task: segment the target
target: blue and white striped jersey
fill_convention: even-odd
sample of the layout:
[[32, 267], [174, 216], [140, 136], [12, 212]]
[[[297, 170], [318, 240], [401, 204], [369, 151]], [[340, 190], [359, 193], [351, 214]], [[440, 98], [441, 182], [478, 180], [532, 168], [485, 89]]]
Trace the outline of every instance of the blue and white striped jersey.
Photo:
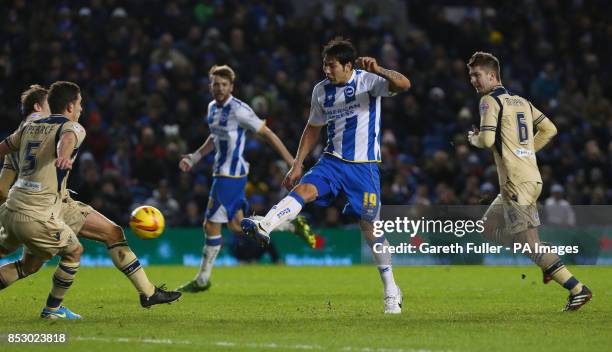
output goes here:
[[265, 124], [265, 121], [259, 119], [253, 111], [248, 105], [232, 96], [230, 96], [223, 106], [219, 107], [214, 100], [208, 104], [207, 122], [212, 135], [215, 149], [215, 156], [213, 170], [213, 176], [238, 177], [248, 175], [249, 165], [244, 159], [243, 154], [245, 143], [245, 135], [246, 129], [256, 132]]
[[310, 114], [308, 123], [317, 126], [327, 125], [328, 140], [324, 152], [349, 162], [380, 162], [381, 97], [385, 97], [393, 95], [389, 90], [389, 85], [387, 80], [377, 75], [361, 70], [354, 70], [351, 78], [348, 83], [341, 85], [335, 85], [326, 79], [315, 86], [312, 93]]

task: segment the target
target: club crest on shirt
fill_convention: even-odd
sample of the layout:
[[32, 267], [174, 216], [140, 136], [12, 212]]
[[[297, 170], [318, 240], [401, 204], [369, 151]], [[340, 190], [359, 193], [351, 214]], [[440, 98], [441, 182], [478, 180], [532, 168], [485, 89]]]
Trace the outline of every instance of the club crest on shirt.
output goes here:
[[84, 128], [79, 124], [75, 124], [73, 128], [74, 128], [76, 132], [77, 130], [77, 133], [81, 134], [85, 133]]
[[355, 92], [355, 89], [351, 86], [349, 86], [345, 88], [345, 95], [346, 97], [350, 97], [354, 96]]
[[480, 112], [481, 114], [485, 114], [488, 110], [489, 108], [489, 104], [487, 102], [483, 102], [480, 106]]

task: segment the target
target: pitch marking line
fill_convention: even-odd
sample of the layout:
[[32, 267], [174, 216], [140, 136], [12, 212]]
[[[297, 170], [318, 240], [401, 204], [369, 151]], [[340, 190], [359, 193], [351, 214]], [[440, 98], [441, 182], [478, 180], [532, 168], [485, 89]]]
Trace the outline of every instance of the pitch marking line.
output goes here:
[[[301, 344], [291, 345], [287, 345], [272, 343], [241, 343], [226, 341], [221, 341], [206, 343], [195, 343], [189, 340], [159, 339], [154, 339], [144, 338], [146, 339], [121, 337], [117, 338], [91, 337], [78, 336], [76, 337], [70, 337], [68, 341], [93, 341], [111, 343], [136, 343], [166, 345], [185, 345], [202, 346], [211, 345], [219, 347], [234, 348], [272, 349], [287, 350], [324, 350], [328, 349], [319, 345], [307, 345]], [[434, 352], [433, 350], [425, 349], [405, 349], [383, 348], [353, 347], [344, 347], [339, 349], [344, 352]], [[450, 352], [452, 351], [443, 351]]]

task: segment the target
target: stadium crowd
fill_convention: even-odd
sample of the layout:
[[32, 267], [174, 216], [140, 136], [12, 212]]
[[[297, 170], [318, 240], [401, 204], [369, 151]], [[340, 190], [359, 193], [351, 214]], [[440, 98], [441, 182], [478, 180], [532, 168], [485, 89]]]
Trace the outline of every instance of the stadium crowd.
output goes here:
[[[394, 99], [383, 99], [382, 149], [382, 204], [488, 204], [499, 190], [492, 153], [467, 147], [466, 132], [479, 123], [478, 98], [470, 85], [465, 62], [475, 50], [491, 51], [501, 59], [503, 84], [511, 91], [527, 98], [548, 115], [560, 130], [553, 142], [537, 155], [544, 183], [542, 202], [549, 198], [552, 188], [571, 204], [610, 204], [612, 197], [612, 69], [605, 63], [612, 61], [612, 25], [609, 20], [612, 3], [605, 1], [522, 1], [494, 7], [460, 7], [456, 1], [426, 3], [414, 1], [358, 1], [353, 4], [313, 1], [152, 0], [148, 1], [83, 0], [79, 1], [11, 0], [0, 11], [0, 114], [3, 138], [20, 124], [19, 94], [33, 83], [47, 85], [59, 79], [77, 82], [83, 90], [84, 110], [80, 120], [88, 132], [69, 185], [78, 194], [73, 197], [88, 203], [120, 224], [125, 226], [131, 209], [140, 203], [158, 206], [171, 226], [201, 226], [211, 178], [212, 155], [200, 162], [192, 173], [181, 173], [177, 166], [182, 154], [195, 150], [209, 134], [204, 118], [209, 100], [207, 71], [214, 64], [229, 64], [239, 74], [234, 95], [247, 102], [294, 153], [308, 115], [312, 86], [322, 79], [321, 45], [336, 34], [351, 38], [360, 54], [377, 57], [381, 65], [405, 73], [413, 83], [412, 90]], [[245, 149], [251, 167], [247, 192], [252, 211], [261, 214], [284, 194], [280, 184], [287, 168], [270, 147], [251, 137]], [[343, 203], [340, 199], [332, 209], [308, 208], [315, 224], [333, 226], [346, 221], [338, 215]], [[310, 166], [322, 149], [322, 144], [310, 160]]]

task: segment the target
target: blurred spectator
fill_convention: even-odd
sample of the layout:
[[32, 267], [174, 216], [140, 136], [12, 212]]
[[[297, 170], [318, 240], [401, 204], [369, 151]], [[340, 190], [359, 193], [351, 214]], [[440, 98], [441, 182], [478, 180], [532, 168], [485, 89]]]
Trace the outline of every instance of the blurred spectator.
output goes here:
[[181, 213], [177, 222], [176, 225], [186, 227], [197, 227], [202, 226], [204, 219], [203, 213], [200, 208], [198, 204], [193, 200], [186, 202], [185, 211]]
[[174, 188], [174, 194], [175, 198], [181, 205], [186, 204], [191, 200], [193, 200], [192, 194], [194, 190], [193, 189], [194, 185], [193, 184], [193, 178], [191, 173], [180, 173], [179, 176], [178, 183]]
[[120, 188], [118, 180], [113, 176], [108, 175], [104, 177], [101, 183], [101, 188], [95, 193], [94, 200], [95, 203], [100, 204], [94, 208], [116, 223], [124, 223], [128, 220], [130, 213], [128, 207], [131, 203], [131, 196], [121, 188]]
[[164, 168], [165, 152], [161, 144], [157, 142], [154, 130], [150, 127], [144, 127], [142, 131], [140, 143], [136, 145], [135, 152], [135, 163], [133, 171], [133, 177], [138, 180], [139, 183], [152, 190], [165, 175], [166, 170], [177, 173], [177, 168], [173, 170], [167, 170]]
[[548, 224], [562, 226], [575, 226], [576, 222], [575, 213], [570, 204], [567, 200], [563, 199], [564, 188], [558, 184], [554, 184], [551, 188], [551, 196], [546, 199], [544, 212], [546, 216], [546, 223]]
[[117, 174], [121, 181], [125, 185], [131, 178], [131, 170], [132, 166], [130, 158], [130, 152], [129, 141], [124, 139], [120, 139], [115, 145], [115, 151], [106, 161], [104, 165], [104, 171], [112, 172]]
[[150, 63], [159, 65], [169, 70], [175, 70], [183, 74], [187, 74], [190, 69], [191, 63], [181, 52], [173, 48], [174, 41], [173, 36], [169, 33], [164, 33], [159, 40], [158, 48], [153, 51], [150, 58]]
[[209, 190], [208, 183], [208, 179], [201, 175], [195, 178], [193, 186], [193, 191], [191, 195], [191, 199], [195, 200], [200, 206], [205, 211], [207, 207]]
[[153, 191], [153, 196], [145, 201], [146, 204], [157, 208], [164, 215], [165, 221], [168, 226], [176, 226], [179, 222], [179, 216], [180, 208], [179, 204], [172, 196], [167, 180], [163, 179], [159, 183], [159, 187]]

